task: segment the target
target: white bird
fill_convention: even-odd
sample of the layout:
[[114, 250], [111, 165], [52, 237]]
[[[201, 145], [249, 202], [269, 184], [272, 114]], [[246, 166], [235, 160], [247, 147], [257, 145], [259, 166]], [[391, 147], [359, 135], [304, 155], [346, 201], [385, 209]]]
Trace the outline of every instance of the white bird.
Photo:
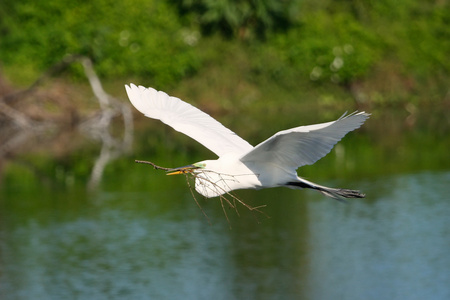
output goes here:
[[342, 139], [347, 133], [360, 127], [370, 115], [364, 112], [355, 112], [331, 122], [299, 127], [281, 131], [254, 147], [229, 129], [224, 126], [209, 115], [189, 104], [177, 98], [151, 88], [131, 84], [125, 86], [129, 99], [135, 108], [149, 118], [157, 119], [197, 141], [220, 157], [216, 160], [205, 160], [180, 168], [170, 169], [170, 175], [177, 174], [192, 173], [195, 177], [195, 188], [198, 193], [208, 198], [222, 195], [238, 189], [257, 189], [274, 187], [305, 188], [313, 189], [337, 200], [344, 198], [362, 198], [366, 196], [356, 190], [325, 187], [298, 177], [296, 169], [302, 166], [312, 164], [329, 153], [336, 143]]

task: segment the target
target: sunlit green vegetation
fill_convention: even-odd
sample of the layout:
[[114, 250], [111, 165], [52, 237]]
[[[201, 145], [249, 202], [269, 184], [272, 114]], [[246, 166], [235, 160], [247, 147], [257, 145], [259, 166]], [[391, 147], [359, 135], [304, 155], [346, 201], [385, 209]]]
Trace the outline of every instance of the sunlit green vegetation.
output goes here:
[[184, 42], [182, 27], [174, 9], [163, 1], [136, 0], [119, 2], [107, 0], [89, 1], [53, 1], [1, 1], [1, 52], [0, 59], [7, 70], [11, 68], [24, 68], [34, 70], [38, 73], [43, 71], [69, 54], [80, 54], [93, 58], [97, 70], [102, 76], [111, 78], [125, 76], [152, 77], [159, 84], [167, 84], [179, 80], [198, 67], [198, 59], [191, 47]]
[[[306, 95], [308, 90], [322, 88], [334, 93], [337, 88], [360, 101], [370, 100], [376, 102], [404, 100], [414, 94], [421, 100], [441, 100], [447, 91], [450, 66], [450, 32], [448, 28], [450, 9], [445, 1], [415, 1], [411, 0], [366, 2], [356, 1], [274, 1], [188, 0], [180, 1], [130, 0], [118, 2], [109, 0], [83, 1], [26, 1], [3, 1], [0, 5], [0, 63], [5, 73], [19, 84], [24, 84], [69, 54], [81, 54], [92, 58], [99, 73], [104, 79], [132, 78], [144, 83], [166, 89], [182, 84], [187, 79], [194, 80], [194, 84], [201, 84], [207, 76], [216, 76], [226, 83], [235, 78], [250, 85], [280, 88], [284, 94]], [[211, 75], [210, 69], [217, 73]]]

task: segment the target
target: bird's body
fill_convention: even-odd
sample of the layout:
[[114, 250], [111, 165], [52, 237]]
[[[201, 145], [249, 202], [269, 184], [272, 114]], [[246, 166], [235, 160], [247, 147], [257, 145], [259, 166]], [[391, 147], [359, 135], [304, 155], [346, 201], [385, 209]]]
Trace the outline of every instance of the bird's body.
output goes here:
[[216, 160], [206, 160], [184, 167], [173, 169], [171, 174], [192, 173], [196, 178], [195, 187], [197, 192], [208, 198], [222, 195], [238, 189], [256, 189], [285, 186], [291, 188], [308, 188], [317, 190], [328, 196], [339, 200], [343, 198], [361, 198], [365, 195], [353, 190], [331, 188], [319, 185], [298, 177], [296, 170], [302, 166], [312, 164], [330, 152], [334, 145], [349, 132], [360, 127], [370, 115], [364, 112], [356, 112], [332, 122], [298, 127], [281, 131], [254, 147], [227, 128], [205, 113], [187, 103], [156, 90], [130, 84], [126, 89], [131, 102], [137, 109], [148, 117], [160, 120], [178, 131], [182, 132], [201, 143], [220, 157]]
[[[254, 189], [261, 188], [263, 185], [260, 178], [245, 164], [241, 163], [239, 160], [239, 156], [234, 154], [227, 154], [216, 160], [208, 160], [199, 163], [203, 163], [207, 166], [201, 170], [196, 176], [196, 180], [195, 187], [197, 192], [208, 198], [219, 196], [230, 191], [243, 188]], [[245, 187], [241, 184], [245, 181]]]

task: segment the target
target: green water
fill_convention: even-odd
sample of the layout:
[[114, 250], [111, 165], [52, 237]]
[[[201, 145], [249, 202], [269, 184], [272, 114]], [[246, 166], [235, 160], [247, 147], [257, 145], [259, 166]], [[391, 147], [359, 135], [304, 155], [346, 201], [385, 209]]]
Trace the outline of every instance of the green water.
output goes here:
[[[194, 201], [183, 177], [168, 177], [148, 166], [133, 163], [133, 159], [148, 159], [165, 166], [178, 166], [204, 159], [209, 153], [200, 146], [156, 125], [136, 132], [135, 152], [110, 162], [98, 187], [90, 190], [86, 188], [87, 177], [81, 170], [90, 168], [101, 146], [90, 145], [92, 151], [51, 159], [42, 154], [26, 154], [6, 163], [0, 190], [0, 299], [450, 299], [450, 191], [449, 130], [447, 113], [443, 112], [428, 122], [429, 115], [419, 118], [415, 127], [407, 129], [402, 122], [392, 127], [391, 116], [384, 118], [374, 116], [364, 129], [347, 136], [332, 153], [314, 165], [298, 170], [307, 178], [325, 185], [361, 189], [368, 198], [351, 200], [345, 205], [312, 191], [281, 189], [238, 191], [237, 196], [254, 206], [265, 205], [264, 214], [252, 213], [241, 206], [238, 215], [227, 207], [228, 223], [218, 199], [197, 198], [208, 219], [203, 214]], [[39, 172], [30, 171], [20, 159], [34, 163]], [[158, 137], [158, 127], [164, 134]]]

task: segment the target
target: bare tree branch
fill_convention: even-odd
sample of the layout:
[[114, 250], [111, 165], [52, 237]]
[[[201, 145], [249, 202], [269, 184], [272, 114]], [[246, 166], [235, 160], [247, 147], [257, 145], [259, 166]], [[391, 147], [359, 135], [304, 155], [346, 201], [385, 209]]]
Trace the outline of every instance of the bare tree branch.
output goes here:
[[[1, 144], [0, 148], [0, 158], [4, 156], [13, 147], [17, 147], [27, 141], [27, 137], [32, 133], [34, 134], [41, 129], [53, 124], [47, 120], [40, 122], [33, 120], [25, 114], [8, 105], [9, 103], [23, 99], [35, 92], [36, 88], [46, 80], [64, 71], [72, 64], [78, 62], [82, 64], [85, 74], [90, 84], [94, 94], [98, 100], [100, 108], [100, 114], [97, 114], [78, 125], [79, 129], [94, 138], [101, 140], [102, 144], [102, 148], [99, 155], [94, 164], [87, 187], [92, 188], [96, 187], [102, 176], [104, 169], [108, 162], [121, 154], [130, 150], [133, 139], [133, 119], [130, 106], [120, 101], [106, 93], [103, 88], [101, 82], [94, 69], [92, 62], [89, 58], [78, 55], [69, 55], [60, 62], [52, 66], [27, 88], [4, 96], [0, 97], [0, 114], [3, 114], [14, 122], [19, 128], [19, 132], [12, 135], [14, 137]], [[124, 127], [123, 136], [119, 139], [113, 136], [109, 131], [112, 121], [117, 115], [122, 117]], [[22, 134], [25, 129], [27, 134]]]
[[62, 61], [55, 64], [51, 67], [45, 72], [34, 82], [26, 89], [22, 90], [0, 97], [0, 102], [8, 103], [15, 100], [22, 99], [33, 92], [40, 85], [46, 80], [62, 72], [68, 68], [72, 64], [83, 57], [79, 55], [67, 55]]
[[[236, 203], [238, 203], [244, 206], [250, 211], [254, 211], [260, 213], [269, 218], [265, 213], [259, 210], [267, 205], [263, 205], [254, 207], [246, 203], [241, 199], [232, 193], [226, 190], [217, 183], [209, 179], [208, 173], [218, 174], [221, 179], [221, 181], [225, 182], [231, 179], [224, 179], [223, 176], [230, 177], [236, 177], [231, 175], [221, 174], [213, 171], [207, 170], [198, 170], [197, 168], [196, 172], [185, 172], [184, 174], [186, 177], [189, 189], [197, 205], [210, 223], [210, 220], [201, 206], [197, 200], [193, 192], [193, 188], [189, 182], [189, 175], [195, 180], [201, 180], [198, 182], [206, 182], [212, 185], [216, 189], [225, 217], [230, 225], [230, 221], [227, 214], [224, 203], [234, 210], [239, 217], [239, 214]], [[154, 167], [154, 169], [168, 171], [173, 169], [159, 166], [152, 162], [148, 161], [139, 160], [135, 160], [136, 163], [148, 164]]]

